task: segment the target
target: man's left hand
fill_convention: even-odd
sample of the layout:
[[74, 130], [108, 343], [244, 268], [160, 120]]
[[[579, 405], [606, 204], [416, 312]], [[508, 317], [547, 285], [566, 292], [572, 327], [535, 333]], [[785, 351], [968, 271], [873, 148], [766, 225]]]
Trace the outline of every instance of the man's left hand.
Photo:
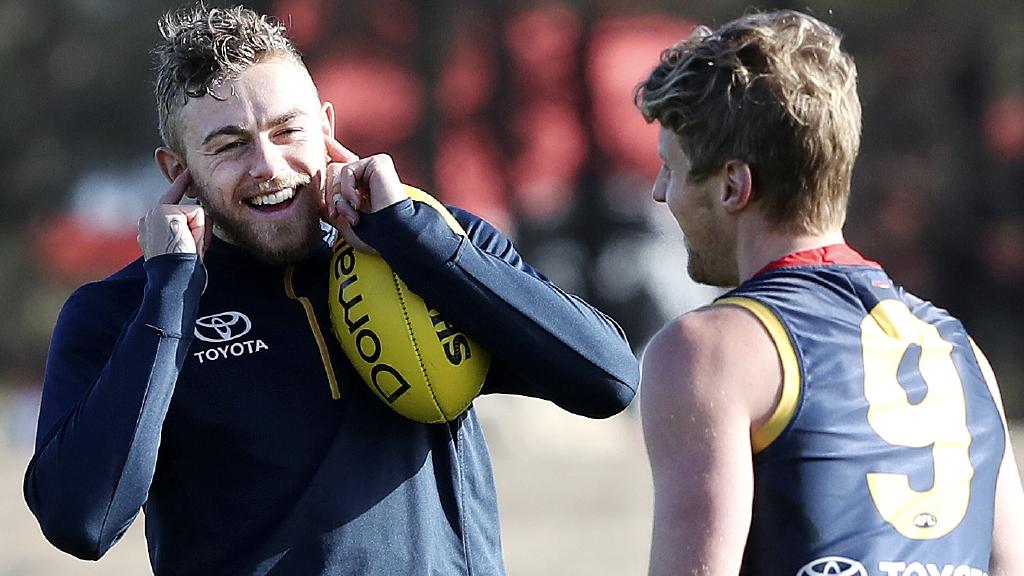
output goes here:
[[359, 239], [351, 228], [359, 223], [360, 213], [373, 213], [399, 202], [408, 197], [405, 187], [400, 180], [391, 157], [386, 154], [379, 154], [364, 158], [360, 158], [344, 147], [330, 135], [324, 137], [331, 161], [327, 166], [324, 182], [324, 199], [326, 211], [326, 221], [336, 227], [350, 244], [362, 251], [373, 252], [373, 250]]

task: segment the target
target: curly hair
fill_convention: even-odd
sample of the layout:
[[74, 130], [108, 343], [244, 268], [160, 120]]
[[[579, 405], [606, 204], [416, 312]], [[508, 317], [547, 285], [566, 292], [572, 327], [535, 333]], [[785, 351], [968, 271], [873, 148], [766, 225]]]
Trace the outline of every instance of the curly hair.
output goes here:
[[841, 225], [845, 220], [852, 170], [860, 146], [861, 108], [856, 89], [857, 73], [853, 59], [840, 49], [840, 35], [832, 28], [809, 15], [785, 10], [747, 15], [712, 31], [701, 26], [687, 39], [663, 51], [658, 67], [635, 89], [634, 100], [648, 122], [658, 121], [662, 126], [673, 131], [692, 165], [688, 179], [698, 183], [714, 175], [730, 158], [745, 161], [753, 173], [755, 202], [762, 204], [767, 220], [781, 230], [797, 233], [819, 233]]
[[177, 114], [190, 98], [200, 98], [207, 95], [219, 99], [215, 89], [225, 81], [236, 77], [253, 65], [271, 57], [284, 57], [302, 63], [301, 55], [287, 37], [284, 25], [274, 19], [241, 6], [222, 9], [206, 7], [200, 2], [193, 6], [166, 13], [158, 24], [163, 40], [152, 51], [156, 78], [155, 83], [160, 135], [164, 144], [179, 152], [183, 151], [182, 137], [176, 125]]

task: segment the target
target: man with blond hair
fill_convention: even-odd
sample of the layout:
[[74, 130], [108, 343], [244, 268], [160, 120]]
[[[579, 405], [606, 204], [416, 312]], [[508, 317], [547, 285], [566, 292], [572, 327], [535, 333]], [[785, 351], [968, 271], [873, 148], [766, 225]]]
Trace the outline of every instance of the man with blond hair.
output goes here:
[[637, 89], [636, 100], [646, 120], [661, 124], [658, 152], [664, 163], [653, 189], [654, 200], [666, 203], [682, 229], [689, 252], [688, 273], [698, 282], [734, 288], [711, 305], [674, 319], [652, 339], [643, 359], [642, 416], [656, 490], [650, 575], [867, 576], [967, 576], [1024, 574], [1024, 498], [995, 379], [987, 361], [957, 319], [900, 288], [882, 269], [846, 245], [842, 233], [853, 167], [860, 143], [860, 108], [853, 60], [841, 50], [837, 31], [811, 17], [790, 10], [744, 16], [713, 31], [703, 28], [663, 53], [659, 65]]
[[171, 184], [160, 202], [138, 224], [143, 257], [105, 280], [81, 287], [69, 298], [58, 319], [47, 361], [35, 452], [25, 477], [25, 496], [46, 537], [60, 549], [87, 560], [102, 557], [144, 508], [149, 554], [155, 575], [503, 575], [496, 493], [486, 443], [472, 406], [449, 423], [417, 423], [395, 414], [366, 387], [332, 336], [327, 290], [332, 250], [321, 229], [322, 219], [352, 242], [377, 250], [406, 283], [493, 355], [483, 392], [506, 392], [545, 398], [572, 412], [602, 418], [623, 410], [634, 395], [639, 374], [633, 354], [617, 324], [581, 300], [563, 292], [523, 261], [507, 238], [475, 215], [451, 207], [466, 235], [455, 233], [437, 210], [409, 198], [389, 156], [358, 158], [334, 139], [334, 105], [323, 100], [280, 23], [245, 8], [208, 9], [201, 5], [166, 16], [161, 25], [164, 41], [156, 48], [158, 112], [164, 145], [156, 151], [156, 163]]

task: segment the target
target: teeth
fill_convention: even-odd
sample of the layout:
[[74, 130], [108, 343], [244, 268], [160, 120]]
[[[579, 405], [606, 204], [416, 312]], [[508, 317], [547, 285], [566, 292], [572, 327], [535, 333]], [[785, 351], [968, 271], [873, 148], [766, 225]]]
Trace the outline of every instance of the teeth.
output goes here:
[[250, 203], [256, 206], [269, 206], [279, 204], [288, 200], [294, 197], [295, 193], [293, 188], [287, 188], [274, 193], [259, 196], [249, 199]]

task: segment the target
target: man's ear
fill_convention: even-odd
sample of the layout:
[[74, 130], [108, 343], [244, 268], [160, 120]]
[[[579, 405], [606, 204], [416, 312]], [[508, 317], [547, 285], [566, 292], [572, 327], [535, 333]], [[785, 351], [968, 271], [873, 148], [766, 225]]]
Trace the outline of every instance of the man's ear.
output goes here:
[[[158, 147], [154, 154], [155, 160], [159, 168], [165, 177], [169, 182], [173, 182], [187, 167], [184, 161], [179, 157], [177, 153], [170, 148], [165, 146]], [[189, 186], [186, 190], [185, 194], [190, 198], [195, 198], [196, 194], [193, 186]]]
[[724, 167], [724, 178], [721, 202], [728, 212], [739, 212], [748, 206], [752, 199], [752, 176], [749, 165], [745, 162], [740, 160], [728, 160]]
[[325, 135], [334, 137], [335, 133], [335, 125], [336, 121], [334, 108], [332, 103], [328, 101], [324, 101], [322, 104], [321, 113], [321, 119], [322, 129]]

